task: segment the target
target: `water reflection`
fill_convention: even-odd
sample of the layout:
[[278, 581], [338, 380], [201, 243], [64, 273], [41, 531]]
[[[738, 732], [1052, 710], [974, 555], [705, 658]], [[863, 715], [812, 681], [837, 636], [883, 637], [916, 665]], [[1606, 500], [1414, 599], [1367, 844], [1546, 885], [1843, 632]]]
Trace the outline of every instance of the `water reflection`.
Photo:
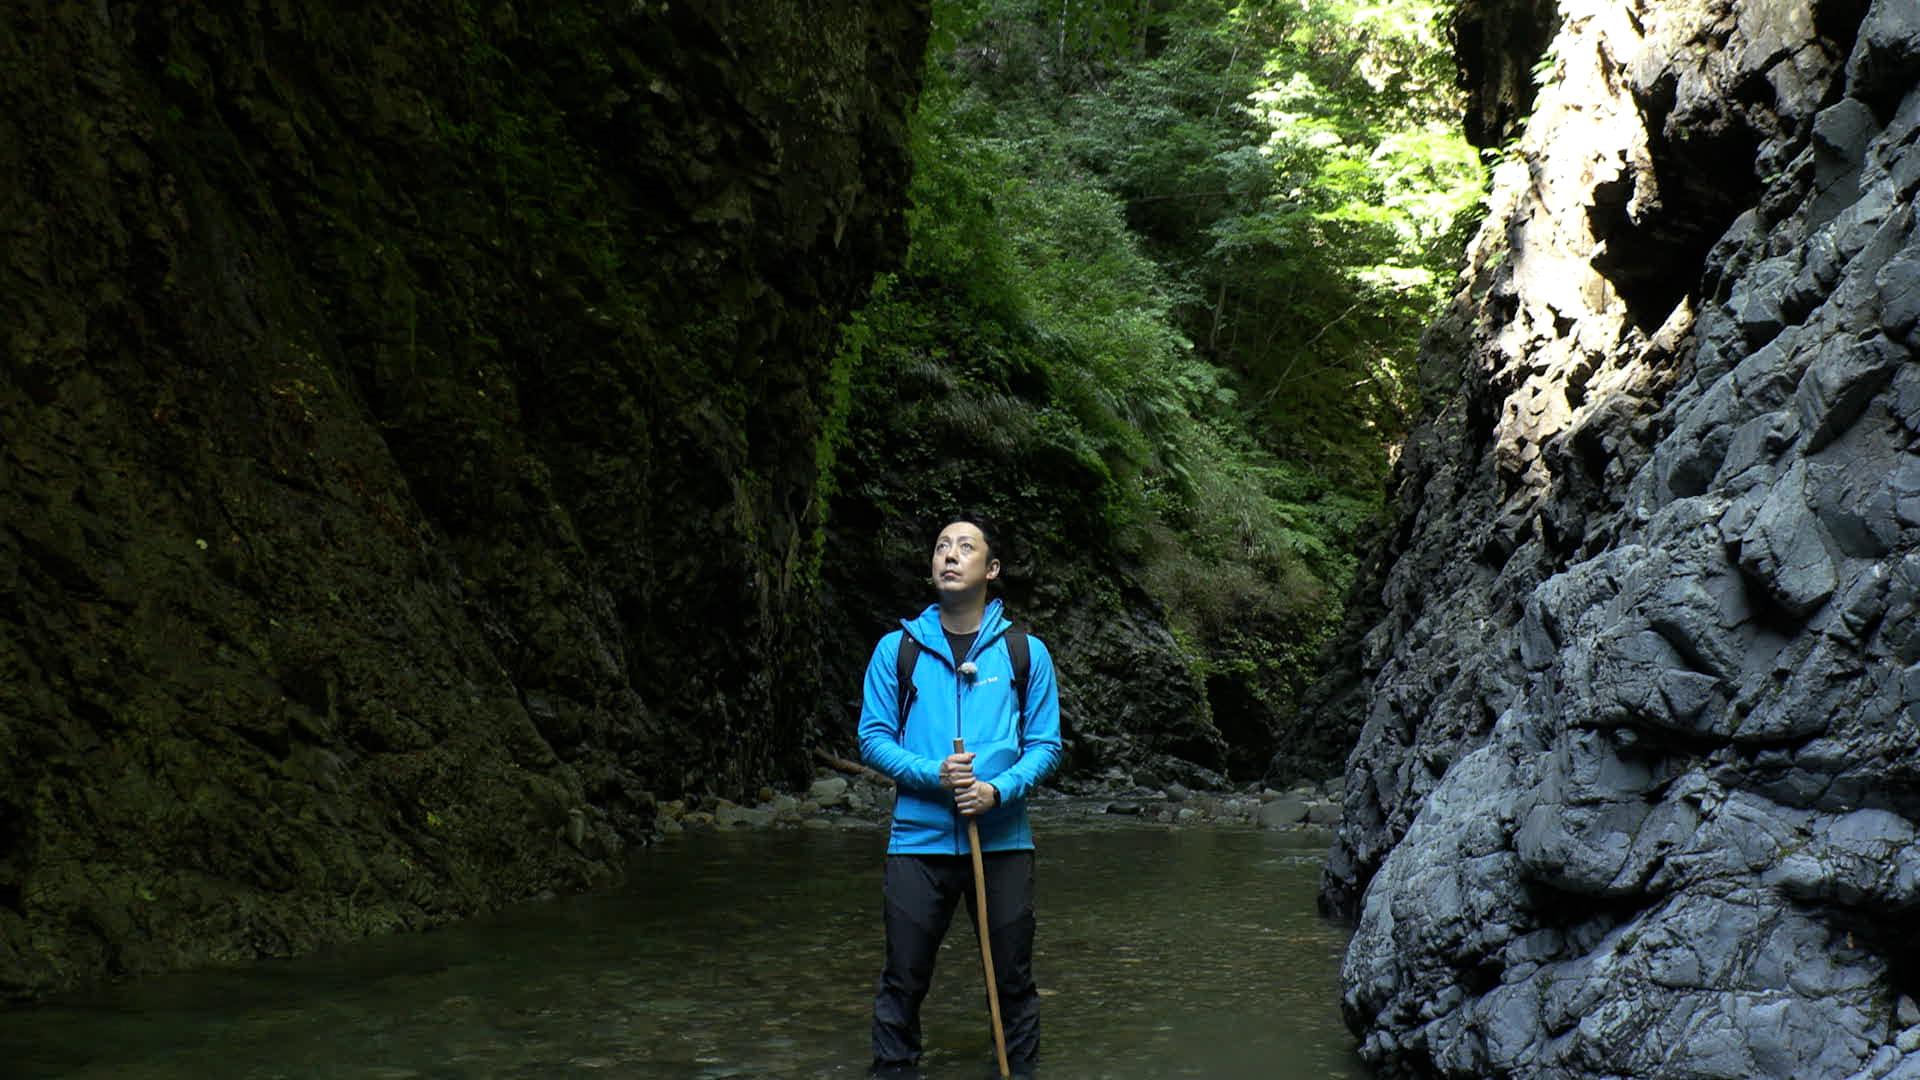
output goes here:
[[[880, 960], [878, 877], [883, 833], [800, 832], [691, 834], [641, 854], [619, 891], [525, 907], [435, 933], [384, 938], [294, 961], [155, 979], [0, 1015], [0, 1056], [9, 1077], [160, 1078], [456, 1078], [586, 1076], [661, 1078], [855, 1078], [863, 1073], [872, 982]], [[1060, 812], [1038, 815], [1040, 936], [1035, 968], [1043, 989], [1043, 1063], [1050, 1080], [1362, 1077], [1337, 1011], [1337, 970], [1345, 931], [1314, 915], [1313, 894], [1323, 847], [1260, 831], [1098, 827]], [[947, 942], [925, 1013], [929, 1077], [984, 1077], [992, 1070], [976, 944], [962, 915]]]

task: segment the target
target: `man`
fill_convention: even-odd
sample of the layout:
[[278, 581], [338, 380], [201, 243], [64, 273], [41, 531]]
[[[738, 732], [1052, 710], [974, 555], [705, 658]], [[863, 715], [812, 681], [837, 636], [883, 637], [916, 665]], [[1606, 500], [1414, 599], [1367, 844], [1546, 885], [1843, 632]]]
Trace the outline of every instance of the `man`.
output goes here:
[[[874, 1077], [917, 1077], [922, 1046], [919, 1013], [931, 980], [936, 954], [958, 901], [964, 898], [977, 932], [982, 922], [975, 906], [967, 822], [977, 822], [985, 867], [990, 946], [1011, 1069], [1017, 1075], [1032, 1075], [1038, 1055], [1038, 992], [1032, 975], [1033, 915], [1033, 849], [1025, 798], [1059, 761], [1061, 746], [1057, 690], [1050, 654], [1039, 639], [1026, 634], [1025, 714], [1016, 680], [1020, 630], [1011, 641], [1001, 601], [987, 595], [1000, 579], [999, 534], [982, 515], [967, 513], [942, 529], [932, 549], [931, 572], [939, 601], [879, 640], [866, 673], [859, 736], [865, 761], [896, 781], [897, 793], [884, 876], [885, 963], [876, 991], [872, 1032]], [[901, 718], [900, 651], [910, 639], [911, 701]], [[953, 753], [954, 738], [964, 738], [966, 753]]]

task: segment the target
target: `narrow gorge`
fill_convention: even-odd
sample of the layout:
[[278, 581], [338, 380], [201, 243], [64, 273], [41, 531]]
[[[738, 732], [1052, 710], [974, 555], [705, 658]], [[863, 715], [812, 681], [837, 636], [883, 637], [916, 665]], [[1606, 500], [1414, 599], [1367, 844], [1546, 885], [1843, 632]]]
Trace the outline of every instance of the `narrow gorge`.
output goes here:
[[[1453, 300], [1421, 339], [1414, 373], [1372, 362], [1447, 296], [1439, 283], [1357, 332], [1370, 288], [1445, 281], [1394, 246], [1428, 228], [1432, 263], [1449, 261], [1468, 229], [1373, 215], [1372, 155], [1431, 118], [1412, 108], [1383, 136], [1384, 87], [1445, 88], [1432, 26], [1406, 27], [1393, 77], [1312, 87], [1307, 68], [1347, 69], [1341, 37], [1393, 5], [1000, 4], [969, 39], [933, 3], [749, 2], [63, 4], [32, 0], [0, 16], [0, 1002], [448, 924], [525, 900], [605, 890], [688, 809], [789, 796], [853, 750], [851, 700], [874, 637], [926, 597], [920, 515], [989, 496], [1022, 513], [1007, 601], [1059, 657], [1068, 766], [1058, 785], [1166, 810], [1196, 792], [1254, 807], [1346, 771], [1320, 904], [1353, 925], [1340, 1002], [1365, 1064], [1384, 1077], [1920, 1077], [1920, 7], [1911, 0], [1457, 0], [1447, 20], [1467, 105], [1461, 125], [1492, 171]], [[1436, 142], [1395, 165], [1472, 201], [1478, 165]], [[1387, 439], [1416, 420], [1388, 475], [1387, 512], [1342, 611]], [[1272, 50], [1255, 80], [1237, 34]], [[1300, 176], [1348, 185], [1315, 205]], [[1353, 331], [1339, 364], [1309, 348]], [[1339, 259], [1300, 239], [1341, 235]]]

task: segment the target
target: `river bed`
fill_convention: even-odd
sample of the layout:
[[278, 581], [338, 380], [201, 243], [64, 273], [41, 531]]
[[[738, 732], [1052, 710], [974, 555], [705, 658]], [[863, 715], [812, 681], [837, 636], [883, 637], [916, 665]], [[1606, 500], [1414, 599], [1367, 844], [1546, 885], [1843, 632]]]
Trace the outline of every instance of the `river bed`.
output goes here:
[[[856, 1078], [864, 1074], [871, 993], [880, 957], [879, 878], [883, 830], [692, 831], [637, 854], [624, 884], [598, 894], [531, 904], [435, 932], [379, 938], [296, 959], [141, 980], [0, 1014], [0, 1057], [8, 1077], [134, 1080], [333, 1078], [631, 1077], [670, 1080]], [[1233, 828], [1178, 829], [1055, 810], [1038, 811], [1037, 977], [1042, 989], [1042, 1065], [1048, 1080], [1364, 1078], [1338, 1015], [1337, 970], [1347, 930], [1316, 915], [1313, 902], [1326, 835]], [[928, 1080], [989, 1076], [992, 1062], [977, 945], [963, 911], [954, 921], [924, 1013]]]

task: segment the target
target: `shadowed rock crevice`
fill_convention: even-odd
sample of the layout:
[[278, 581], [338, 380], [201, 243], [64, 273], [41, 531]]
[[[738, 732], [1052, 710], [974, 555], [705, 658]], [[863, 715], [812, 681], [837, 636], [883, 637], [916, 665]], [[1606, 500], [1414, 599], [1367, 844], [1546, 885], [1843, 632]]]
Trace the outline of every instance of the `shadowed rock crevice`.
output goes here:
[[[1591, 265], [1616, 288], [1633, 322], [1643, 333], [1652, 334], [1698, 283], [1698, 271], [1708, 251], [1738, 215], [1753, 206], [1762, 185], [1753, 164], [1763, 136], [1735, 115], [1703, 130], [1675, 120], [1681, 81], [1678, 73], [1669, 73], [1637, 97], [1647, 132], [1648, 172], [1595, 186], [1588, 218], [1590, 229], [1602, 246]], [[1757, 76], [1742, 80], [1730, 99], [1740, 110], [1769, 108], [1772, 89]]]
[[1459, 82], [1469, 97], [1462, 123], [1469, 143], [1480, 148], [1497, 147], [1513, 136], [1524, 124], [1532, 110], [1538, 87], [1532, 72], [1558, 28], [1558, 0], [1535, 0], [1521, 4], [1487, 0], [1462, 0], [1449, 25], [1456, 56], [1460, 57]]

